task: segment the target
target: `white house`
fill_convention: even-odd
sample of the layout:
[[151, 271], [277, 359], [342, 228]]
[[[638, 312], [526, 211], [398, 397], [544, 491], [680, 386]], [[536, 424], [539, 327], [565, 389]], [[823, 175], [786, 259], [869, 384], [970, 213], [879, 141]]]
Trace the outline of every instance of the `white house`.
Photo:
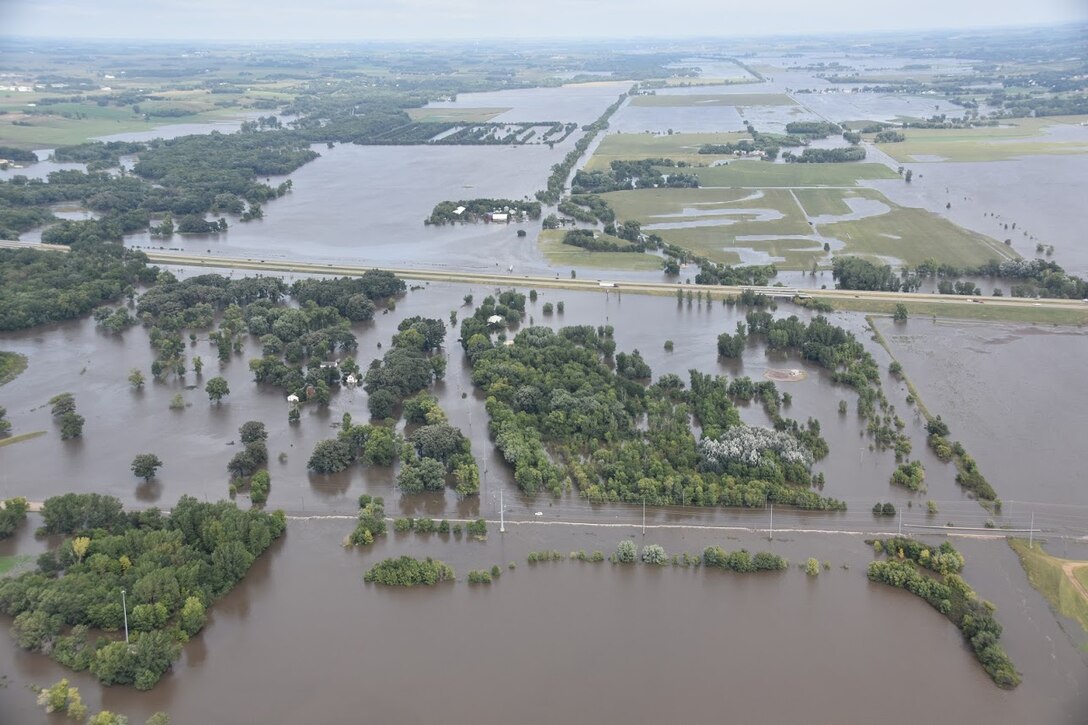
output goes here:
[[357, 379], [354, 374], [350, 374], [346, 377], [345, 382], [348, 387], [355, 387], [357, 384]]
[[287, 402], [290, 404], [296, 404], [300, 402], [299, 397], [295, 394], [291, 394], [287, 396]]
[[487, 318], [487, 322], [489, 325], [494, 324], [501, 324], [505, 322], [505, 318], [500, 315], [493, 315]]

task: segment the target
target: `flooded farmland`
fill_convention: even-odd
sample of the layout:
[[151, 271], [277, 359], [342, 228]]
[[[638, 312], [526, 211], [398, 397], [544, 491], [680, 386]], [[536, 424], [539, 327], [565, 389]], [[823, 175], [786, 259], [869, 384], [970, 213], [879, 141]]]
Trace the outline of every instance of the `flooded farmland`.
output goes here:
[[[905, 725], [929, 718], [937, 706], [942, 720], [1064, 724], [1084, 722], [1088, 669], [1024, 579], [1012, 551], [1000, 543], [963, 544], [969, 563], [965, 574], [985, 597], [1001, 593], [1012, 576], [1017, 596], [998, 599], [1010, 655], [1024, 673], [1024, 683], [1012, 693], [996, 689], [977, 664], [958, 631], [924, 602], [902, 591], [867, 582], [863, 572], [871, 553], [859, 537], [821, 537], [776, 541], [708, 534], [607, 529], [510, 526], [505, 536], [492, 529], [485, 543], [391, 534], [367, 551], [344, 550], [339, 541], [352, 525], [348, 520], [290, 521], [288, 534], [257, 562], [242, 584], [212, 609], [210, 623], [186, 648], [182, 659], [151, 693], [100, 687], [87, 675], [69, 673], [44, 657], [0, 645], [0, 669], [10, 677], [0, 692], [0, 708], [19, 722], [37, 717], [26, 684], [68, 677], [92, 708], [105, 707], [141, 721], [156, 710], [168, 711], [174, 722], [241, 723], [303, 719], [317, 724], [343, 722], [360, 716], [383, 722], [418, 722], [471, 715], [477, 722], [640, 721], [715, 719], [725, 709], [745, 723], [776, 723], [809, 719], [812, 712], [829, 713], [829, 722], [866, 722], [876, 714], [880, 722]], [[796, 561], [815, 555], [833, 566], [815, 579], [794, 568], [777, 574], [739, 575], [704, 569], [561, 562], [525, 564], [529, 550], [610, 550], [625, 536], [662, 544], [669, 552], [700, 551], [707, 545], [774, 551]], [[499, 564], [505, 573], [488, 588], [449, 583], [423, 591], [391, 591], [362, 583], [361, 574], [373, 561], [400, 553], [438, 556], [459, 571]]]
[[[1088, 333], [1080, 328], [952, 322], [914, 315], [904, 324], [876, 317], [885, 350], [861, 313], [832, 312], [827, 317], [855, 334], [879, 365], [881, 384], [927, 474], [921, 492], [891, 485], [895, 453], [877, 448], [857, 410], [857, 394], [818, 365], [751, 340], [737, 361], [717, 356], [717, 336], [735, 330], [749, 309], [710, 300], [629, 294], [623, 284], [598, 291], [542, 290], [507, 336], [532, 326], [612, 325], [618, 351], [640, 350], [654, 377], [702, 372], [763, 381], [779, 373], [785, 418], [818, 421], [831, 453], [812, 468], [826, 478], [818, 492], [846, 502], [847, 511], [806, 511], [772, 506], [736, 509], [666, 506], [591, 504], [577, 494], [526, 496], [490, 436], [485, 402], [451, 324], [445, 337], [446, 375], [432, 390], [449, 419], [469, 440], [481, 474], [479, 496], [459, 497], [452, 488], [409, 496], [395, 486], [399, 466], [352, 465], [337, 475], [312, 474], [306, 464], [316, 444], [337, 434], [344, 413], [365, 422], [368, 398], [363, 388], [335, 387], [328, 408], [307, 405], [292, 425], [284, 390], [254, 383], [248, 360], [262, 356], [259, 339], [244, 334], [241, 352], [220, 363], [207, 329], [185, 344], [184, 358], [202, 357], [204, 373], [154, 380], [148, 330], [139, 326], [111, 335], [89, 318], [0, 335], [0, 350], [25, 354], [30, 367], [0, 391], [14, 434], [43, 433], [0, 448], [0, 499], [22, 495], [35, 502], [67, 492], [108, 494], [132, 508], [172, 507], [183, 494], [211, 502], [229, 498], [228, 462], [240, 449], [238, 427], [252, 419], [266, 424], [271, 487], [266, 508], [285, 511], [289, 527], [231, 592], [210, 607], [207, 624], [151, 692], [108, 686], [15, 645], [8, 616], [0, 622], [0, 724], [43, 721], [32, 688], [68, 677], [92, 711], [107, 708], [139, 722], [162, 710], [176, 723], [512, 722], [975, 723], [1082, 725], [1088, 721], [1088, 633], [1049, 608], [1000, 534], [1036, 536], [1055, 556], [1088, 560], [1088, 489], [1084, 488]], [[126, 245], [215, 256], [510, 274], [617, 281], [666, 279], [662, 271], [616, 271], [550, 263], [537, 244], [540, 222], [425, 226], [423, 220], [440, 200], [533, 197], [581, 134], [553, 145], [407, 146], [315, 145], [321, 157], [290, 174], [292, 192], [265, 205], [263, 217], [218, 235], [126, 236]], [[742, 56], [766, 81], [731, 60], [693, 55], [672, 67], [700, 66], [702, 78], [745, 79], [747, 83], [656, 89], [677, 105], [624, 103], [578, 165], [583, 165], [606, 133], [737, 132], [749, 121], [762, 132], [783, 133], [791, 120], [892, 120], [950, 110], [944, 97], [857, 92], [818, 76], [832, 72], [907, 78], [918, 59], [814, 52]], [[844, 210], [811, 214], [797, 201], [802, 226], [877, 217], [898, 205], [928, 209], [1033, 257], [1037, 238], [1058, 247], [1053, 258], [1074, 274], [1088, 274], [1088, 246], [1070, 202], [1088, 176], [1087, 154], [981, 163], [918, 162], [913, 180], [862, 181], [888, 198], [843, 197]], [[996, 688], [958, 629], [918, 596], [866, 580], [870, 537], [898, 532], [937, 546], [948, 537], [966, 557], [965, 580], [997, 608], [1004, 647], [1024, 679], [1012, 692]], [[555, 121], [591, 124], [633, 81], [462, 94], [425, 108], [508, 123]], [[372, 321], [353, 325], [360, 368], [385, 354], [401, 320], [414, 316], [465, 319], [496, 286], [406, 280], [410, 291]], [[705, 568], [581, 562], [568, 552], [610, 552], [625, 539], [696, 555], [708, 546], [775, 552], [792, 562], [784, 572], [741, 575]], [[386, 515], [489, 521], [487, 538], [390, 532], [367, 548], [344, 548], [363, 494], [384, 497]], [[1003, 500], [997, 511], [986, 510], [956, 482], [957, 469], [930, 451], [920, 401], [947, 423]], [[363, 572], [384, 558], [404, 555], [439, 558], [457, 570], [457, 582], [408, 590], [364, 584]], [[773, 224], [786, 216], [775, 208], [702, 209], [695, 205], [656, 215], [643, 231], [713, 226], [738, 215]], [[0, 542], [0, 557], [19, 555], [22, 571], [60, 538], [35, 538], [42, 517], [34, 512], [13, 538]], [[47, 401], [67, 390], [86, 421], [81, 438], [63, 441]], [[685, 96], [787, 94], [781, 105], [685, 104]], [[229, 123], [172, 126], [106, 138], [132, 140], [237, 129]], [[791, 240], [839, 251], [845, 242], [813, 234], [738, 235], [741, 244]], [[774, 280], [796, 287], [834, 286], [829, 269], [783, 272]], [[130, 461], [148, 451], [165, 464], [149, 484], [131, 474]], [[968, 72], [974, 61], [934, 57], [925, 75]], [[219, 405], [210, 403], [203, 385], [221, 374], [232, 391]], [[15, 172], [34, 177], [85, 165], [44, 161]], [[738, 408], [748, 425], [774, 425], [755, 400]], [[490, 586], [469, 585], [465, 573], [496, 566], [503, 572]], [[745, 264], [784, 260], [760, 248], [737, 248]], [[87, 218], [77, 203], [50, 207], [63, 219]], [[211, 267], [170, 269], [180, 278], [211, 272], [244, 274]], [[563, 560], [529, 564], [530, 551], [560, 551]], [[813, 312], [783, 303], [774, 314], [812, 319]], [[874, 517], [872, 505], [892, 501], [898, 515]], [[801, 569], [808, 556], [827, 564], [815, 577]], [[127, 381], [132, 368], [149, 380], [137, 391]], [[888, 366], [897, 360], [921, 399]], [[870, 161], [897, 164], [869, 144]], [[986, 294], [1009, 283], [977, 279]], [[545, 314], [543, 305], [563, 302], [563, 313]], [[834, 135], [813, 148], [845, 145]], [[696, 276], [688, 263], [678, 279]]]

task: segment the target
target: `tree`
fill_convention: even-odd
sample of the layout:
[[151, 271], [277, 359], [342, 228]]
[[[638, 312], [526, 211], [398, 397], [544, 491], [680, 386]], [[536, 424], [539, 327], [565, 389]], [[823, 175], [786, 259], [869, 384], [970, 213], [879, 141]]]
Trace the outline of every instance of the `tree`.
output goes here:
[[60, 419], [60, 427], [62, 440], [66, 440], [82, 436], [82, 431], [85, 420], [84, 417], [74, 412], [63, 413]]
[[217, 376], [209, 380], [205, 387], [207, 393], [210, 401], [220, 405], [222, 398], [230, 393], [229, 386], [226, 380], [223, 377]]
[[900, 322], [908, 320], [908, 310], [904, 304], [900, 303], [896, 305], [893, 317], [893, 320]]
[[354, 459], [353, 453], [345, 442], [337, 439], [322, 440], [316, 445], [308, 462], [308, 468], [314, 472], [323, 474], [334, 473], [344, 470]]
[[815, 557], [809, 557], [806, 562], [805, 570], [807, 575], [816, 576], [820, 573], [820, 563]]
[[265, 426], [262, 422], [256, 421], [247, 421], [239, 428], [240, 439], [243, 444], [248, 444], [256, 442], [266, 442], [268, 435]]
[[142, 388], [145, 383], [145, 378], [142, 372], [137, 368], [133, 368], [128, 377], [129, 384], [135, 389]]
[[205, 607], [199, 598], [194, 596], [188, 596], [180, 612], [178, 623], [180, 627], [190, 638], [200, 631], [204, 625], [206, 614]]
[[445, 484], [445, 466], [439, 461], [433, 458], [426, 457], [403, 465], [396, 479], [397, 486], [404, 492], [410, 494], [418, 493], [428, 490], [441, 490]]
[[73, 552], [76, 556], [78, 561], [81, 562], [86, 555], [92, 540], [88, 537], [82, 536], [81, 537], [77, 537], [72, 540], [72, 548]]
[[642, 562], [657, 565], [665, 565], [668, 561], [668, 557], [666, 552], [662, 546], [655, 544], [651, 544], [644, 547], [642, 551]]
[[162, 461], [154, 454], [144, 453], [138, 455], [134, 458], [130, 467], [133, 473], [137, 476], [142, 478], [146, 481], [150, 481], [155, 476], [157, 469], [163, 465]]
[[193, 356], [192, 361], [193, 369], [197, 376], [199, 376], [202, 374], [203, 362], [201, 356]]

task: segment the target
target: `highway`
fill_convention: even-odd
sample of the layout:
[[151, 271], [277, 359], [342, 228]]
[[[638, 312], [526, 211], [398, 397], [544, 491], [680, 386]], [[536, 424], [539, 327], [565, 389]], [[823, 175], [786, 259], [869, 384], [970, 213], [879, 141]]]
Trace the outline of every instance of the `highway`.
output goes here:
[[[609, 281], [605, 271], [596, 279], [574, 279], [561, 276], [521, 275], [488, 272], [484, 273], [380, 266], [385, 270], [404, 278], [414, 280], [502, 286], [512, 286], [661, 295], [674, 295], [677, 290], [709, 293], [719, 298], [723, 295], [736, 295], [748, 289], [780, 298], [788, 298], [799, 295], [830, 302], [849, 300], [877, 303], [928, 303], [953, 306], [984, 305], [994, 308], [1035, 308], [1071, 310], [1088, 314], [1088, 302], [1082, 300], [999, 297], [983, 297], [918, 293], [854, 290], [706, 285], [660, 282]], [[357, 276], [377, 267], [363, 263], [350, 264], [195, 255], [165, 251], [142, 249], [153, 264], [254, 271], [345, 276]], [[0, 241], [0, 248], [31, 248], [49, 251], [68, 252], [65, 246]], [[609, 286], [602, 286], [602, 280], [609, 282]]]

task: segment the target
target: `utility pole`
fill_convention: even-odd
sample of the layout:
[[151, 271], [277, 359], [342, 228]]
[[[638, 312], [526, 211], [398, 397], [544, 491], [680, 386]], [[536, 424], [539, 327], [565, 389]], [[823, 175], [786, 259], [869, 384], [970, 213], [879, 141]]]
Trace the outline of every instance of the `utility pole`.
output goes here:
[[769, 540], [773, 540], [773, 503], [769, 503], [770, 517]]
[[125, 633], [125, 637], [126, 645], [130, 644], [129, 643], [129, 634], [127, 620], [127, 604], [125, 598], [125, 589], [121, 589], [121, 593], [122, 597], [124, 618]]
[[1031, 516], [1031, 522], [1029, 528], [1029, 548], [1033, 548], [1033, 543], [1034, 521], [1034, 514], [1032, 511]]
[[901, 505], [899, 512], [898, 537], [902, 537], [902, 528], [903, 510]]
[[504, 516], [504, 511], [502, 494], [502, 490], [500, 487], [500, 533], [505, 533]]
[[642, 532], [643, 536], [645, 535], [646, 521], [646, 511], [645, 496], [643, 496], [643, 511]]

